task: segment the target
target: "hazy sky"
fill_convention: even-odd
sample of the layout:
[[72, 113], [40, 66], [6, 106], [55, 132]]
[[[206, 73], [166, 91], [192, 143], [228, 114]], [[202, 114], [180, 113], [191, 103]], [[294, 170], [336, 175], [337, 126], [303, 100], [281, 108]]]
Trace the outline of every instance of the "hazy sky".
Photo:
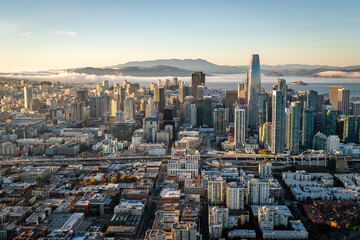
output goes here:
[[251, 53], [260, 53], [261, 63], [270, 65], [292, 63], [315, 64], [324, 64], [342, 66], [360, 64], [360, 1], [305, 0], [299, 1], [292, 0], [222, 1], [184, 1], [130, 0], [126, 1], [94, 0], [42, 0], [0, 0], [0, 71], [39, 70], [87, 66], [107, 66], [134, 60], [146, 60], [164, 58], [202, 58], [217, 64], [242, 65], [248, 64]]

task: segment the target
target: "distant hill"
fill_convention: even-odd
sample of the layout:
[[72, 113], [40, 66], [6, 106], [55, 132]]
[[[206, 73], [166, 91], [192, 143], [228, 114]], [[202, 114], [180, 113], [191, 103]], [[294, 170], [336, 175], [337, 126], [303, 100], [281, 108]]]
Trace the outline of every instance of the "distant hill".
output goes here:
[[[138, 61], [134, 61], [123, 64], [119, 64], [103, 68], [96, 68], [90, 67], [74, 69], [71, 72], [101, 75], [118, 75], [142, 77], [153, 77], [176, 76], [180, 77], [191, 76], [191, 73], [195, 71], [204, 71], [207, 75], [218, 74], [244, 74], [249, 67], [246, 65], [233, 66], [225, 65], [217, 65], [203, 59], [157, 59], [159, 60]], [[333, 66], [323, 65], [288, 64], [282, 65], [270, 65], [262, 64], [261, 69], [262, 73], [268, 76], [316, 76], [317, 74], [325, 71], [358, 72], [360, 68], [360, 66], [337, 67]]]
[[118, 68], [119, 69], [113, 68], [97, 68], [89, 67], [76, 69], [72, 70], [72, 72], [88, 74], [99, 75], [122, 75], [126, 76], [147, 77], [157, 77], [176, 76], [180, 77], [191, 76], [192, 72], [174, 67], [161, 65], [156, 66], [148, 67], [129, 66]]

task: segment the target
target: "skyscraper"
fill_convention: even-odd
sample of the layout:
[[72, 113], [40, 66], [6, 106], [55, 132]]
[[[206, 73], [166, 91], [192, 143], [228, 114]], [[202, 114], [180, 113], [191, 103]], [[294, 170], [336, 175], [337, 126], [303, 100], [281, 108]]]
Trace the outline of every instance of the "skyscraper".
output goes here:
[[30, 104], [33, 97], [33, 88], [30, 86], [25, 86], [24, 89], [24, 106], [26, 109], [30, 109]]
[[238, 91], [236, 90], [225, 90], [225, 108], [228, 108], [229, 110], [229, 121], [232, 122], [234, 121], [234, 109], [233, 105], [237, 102], [238, 98]]
[[226, 134], [226, 130], [229, 125], [229, 109], [227, 108], [220, 108], [214, 110], [214, 127], [215, 135], [218, 136], [225, 136]]
[[343, 134], [343, 142], [346, 143], [356, 143], [356, 134], [357, 136], [356, 129], [356, 118], [353, 116], [347, 116], [345, 122]]
[[306, 108], [303, 112], [303, 121], [302, 128], [303, 126], [302, 133], [302, 144], [304, 149], [308, 149], [312, 148], [312, 144], [314, 133], [314, 113], [312, 109]]
[[[202, 101], [201, 106], [201, 112], [200, 117], [201, 115], [200, 123], [198, 119], [197, 120], [198, 124], [199, 123], [199, 127], [200, 125], [205, 126], [213, 126], [212, 103], [212, 97], [210, 96], [205, 96]], [[198, 117], [199, 119], [199, 113], [198, 113]]]
[[338, 115], [338, 111], [336, 110], [326, 110], [325, 115], [325, 124], [324, 131], [326, 136], [335, 135], [336, 135], [336, 128]]
[[252, 54], [251, 57], [249, 69], [249, 78], [248, 93], [248, 97], [247, 102], [249, 110], [248, 113], [248, 118], [249, 118], [248, 122], [249, 126], [256, 126], [257, 124], [258, 108], [258, 101], [261, 84], [261, 77], [260, 66], [259, 55], [257, 54]]
[[154, 93], [154, 99], [155, 107], [157, 112], [163, 114], [164, 109], [166, 105], [166, 101], [165, 88], [161, 87], [156, 87]]
[[318, 112], [318, 92], [313, 90], [307, 90], [307, 94], [306, 107], [309, 108], [313, 109], [313, 112]]
[[124, 116], [125, 120], [132, 120], [134, 119], [135, 111], [135, 102], [133, 98], [129, 96], [125, 98], [124, 109]]
[[346, 115], [350, 114], [350, 90], [343, 88], [340, 89], [338, 89], [338, 107], [337, 109], [342, 112], [341, 113]]
[[278, 90], [277, 91], [273, 91], [272, 100], [272, 123], [271, 128], [272, 126], [271, 141], [271, 152], [274, 154], [284, 153], [285, 141], [285, 125], [286, 127], [285, 118], [285, 105], [282, 91]]
[[236, 107], [235, 110], [234, 130], [234, 139], [236, 147], [236, 148], [240, 148], [244, 146], [245, 144], [247, 128], [247, 112], [245, 108]]
[[334, 110], [338, 110], [338, 90], [344, 88], [341, 86], [330, 86], [330, 102], [333, 107]]
[[287, 135], [288, 133], [287, 140], [287, 147], [291, 154], [298, 154], [299, 152], [300, 132], [300, 102], [298, 101], [296, 102], [291, 102], [288, 113], [288, 119], [287, 117], [288, 122], [287, 127], [288, 125]]
[[104, 113], [103, 110], [103, 98], [100, 96], [91, 96], [90, 99], [90, 117], [93, 118], [102, 118]]
[[195, 98], [197, 97], [197, 87], [201, 85], [205, 85], [205, 74], [202, 72], [195, 72], [192, 74], [191, 85], [192, 89], [192, 93]]
[[84, 109], [84, 102], [76, 101], [72, 103], [71, 104], [71, 121], [76, 122], [80, 122], [84, 120], [85, 120]]
[[184, 101], [186, 97], [191, 95], [191, 87], [187, 85], [181, 84], [179, 90], [179, 100], [181, 104], [185, 102]]
[[117, 111], [120, 111], [121, 109], [121, 105], [120, 100], [116, 99], [112, 99], [111, 102], [111, 116], [116, 116]]

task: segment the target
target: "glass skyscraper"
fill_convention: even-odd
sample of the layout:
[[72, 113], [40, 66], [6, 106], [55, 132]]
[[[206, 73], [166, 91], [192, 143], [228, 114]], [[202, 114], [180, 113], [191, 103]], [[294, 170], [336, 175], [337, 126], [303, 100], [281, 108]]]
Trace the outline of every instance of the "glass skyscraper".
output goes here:
[[302, 144], [304, 149], [308, 149], [312, 148], [312, 144], [314, 133], [314, 113], [312, 109], [311, 109], [308, 108], [303, 111], [303, 121], [302, 140]]
[[248, 97], [247, 102], [249, 111], [248, 112], [248, 122], [249, 126], [256, 126], [257, 124], [258, 110], [259, 94], [261, 85], [261, 79], [260, 64], [259, 55], [257, 54], [252, 54], [251, 57], [248, 76], [249, 78], [248, 91], [247, 95]]
[[282, 91], [278, 90], [277, 91], [273, 91], [272, 100], [272, 110], [271, 141], [271, 152], [274, 154], [284, 153], [285, 143], [285, 128], [286, 124], [285, 119], [285, 104], [283, 95]]
[[214, 110], [214, 127], [215, 135], [218, 136], [225, 136], [226, 134], [226, 129], [229, 125], [229, 109], [227, 108], [220, 108]]
[[298, 101], [296, 102], [292, 102], [289, 108], [288, 115], [288, 119], [287, 117], [288, 122], [287, 127], [288, 125], [287, 138], [287, 147], [291, 154], [298, 154], [299, 152], [300, 132], [300, 102]]

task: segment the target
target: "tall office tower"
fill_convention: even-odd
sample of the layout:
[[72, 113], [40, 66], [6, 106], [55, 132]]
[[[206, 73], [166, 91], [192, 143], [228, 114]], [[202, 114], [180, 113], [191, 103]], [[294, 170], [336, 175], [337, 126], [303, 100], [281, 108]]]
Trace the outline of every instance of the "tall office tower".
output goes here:
[[39, 99], [37, 98], [33, 98], [32, 100], [31, 98], [30, 107], [30, 111], [39, 111], [41, 108], [41, 103]]
[[108, 80], [104, 80], [103, 82], [102, 80], [102, 85], [105, 89], [106, 90], [110, 89], [109, 88], [109, 84]]
[[111, 116], [116, 116], [116, 113], [121, 110], [121, 105], [120, 100], [114, 99], [112, 99], [111, 102]]
[[135, 115], [135, 100], [131, 97], [129, 96], [125, 98], [124, 107], [124, 116], [125, 120], [133, 120]]
[[356, 134], [357, 136], [356, 129], [356, 117], [354, 116], [347, 116], [345, 122], [343, 133], [343, 142], [346, 143], [356, 143]]
[[226, 195], [226, 207], [230, 210], [244, 210], [246, 198], [246, 186], [240, 183], [236, 182], [231, 182], [227, 184]]
[[197, 89], [197, 98], [203, 98], [204, 94], [204, 86], [198, 86]]
[[124, 112], [120, 110], [119, 109], [116, 113], [116, 117], [115, 115], [116, 119], [116, 122], [124, 122]]
[[120, 94], [120, 101], [122, 105], [123, 106], [126, 96], [126, 89], [124, 88], [117, 88], [117, 92], [119, 96]]
[[162, 85], [161, 79], [158, 79], [158, 87], [161, 87]]
[[229, 110], [229, 121], [232, 122], [234, 121], [234, 109], [233, 105], [238, 102], [238, 91], [236, 90], [225, 90], [225, 108], [228, 108]]
[[244, 80], [245, 97], [245, 104], [249, 103], [248, 102], [248, 98], [249, 84], [249, 70], [246, 70], [246, 74]]
[[191, 85], [192, 89], [192, 93], [195, 98], [197, 98], [197, 87], [201, 85], [205, 85], [205, 74], [202, 72], [195, 72], [192, 74]]
[[163, 114], [164, 109], [166, 105], [166, 97], [165, 88], [161, 87], [157, 87], [154, 92], [154, 98], [155, 108], [157, 112]]
[[272, 177], [272, 164], [270, 163], [260, 163], [259, 166], [259, 176], [263, 178]]
[[148, 117], [156, 117], [156, 112], [155, 105], [153, 101], [154, 100], [148, 100], [146, 105], [145, 116]]
[[261, 79], [260, 64], [259, 55], [257, 54], [252, 54], [251, 57], [249, 69], [249, 75], [248, 96], [248, 100], [247, 102], [249, 110], [248, 113], [248, 125], [253, 127], [257, 125], [258, 121], [257, 122], [258, 112], [258, 101], [261, 84]]
[[179, 88], [179, 98], [180, 104], [184, 103], [186, 97], [191, 95], [191, 87], [187, 85], [183, 84], [181, 84]]
[[269, 202], [269, 183], [267, 180], [263, 179], [251, 179], [248, 181], [247, 196], [247, 203], [250, 205], [259, 205], [268, 204]]
[[90, 96], [90, 117], [93, 118], [102, 118], [103, 116], [103, 107], [104, 103], [103, 102], [103, 98], [100, 96]]
[[89, 100], [88, 101], [89, 96], [88, 95], [88, 91], [85, 89], [81, 89], [83, 90], [77, 90], [75, 93], [75, 98], [79, 99], [79, 101], [85, 102], [86, 106], [88, 104]]
[[352, 102], [351, 109], [352, 116], [353, 114], [355, 117], [359, 117], [360, 115], [360, 101], [355, 101], [357, 102]]
[[[210, 127], [213, 126], [213, 122], [212, 105], [212, 97], [210, 96], [205, 96], [202, 101], [202, 115], [201, 124], [202, 126], [206, 126]], [[198, 114], [197, 116], [199, 116]]]
[[304, 149], [310, 149], [312, 148], [312, 144], [314, 133], [314, 113], [312, 109], [313, 108], [306, 108], [303, 112], [303, 121], [302, 128], [303, 126], [302, 133], [302, 144]]
[[226, 194], [226, 181], [221, 177], [215, 177], [217, 178], [212, 178], [208, 180], [208, 196], [209, 204], [213, 206], [215, 205], [216, 206], [223, 205], [225, 204]]
[[285, 108], [286, 107], [288, 106], [287, 101], [287, 90], [288, 92], [286, 81], [285, 79], [278, 78], [277, 90], [278, 90], [282, 91], [285, 104]]
[[197, 126], [197, 109], [195, 104], [191, 104], [190, 107], [190, 124], [193, 126]]
[[[194, 97], [192, 96], [188, 96], [185, 98], [184, 105], [184, 122], [192, 125], [191, 122], [192, 110], [191, 105], [194, 104], [194, 108], [196, 109]], [[196, 126], [196, 123], [195, 125], [192, 126]], [[196, 113], [196, 110], [195, 111]]]
[[173, 86], [177, 86], [178, 84], [178, 80], [175, 76], [172, 80], [172, 84]]
[[215, 135], [218, 136], [226, 136], [226, 130], [229, 125], [229, 109], [227, 108], [220, 108], [214, 110], [214, 127]]
[[239, 83], [238, 86], [238, 102], [241, 104], [245, 104], [247, 103], [246, 99], [246, 95], [245, 84], [243, 83]]
[[283, 96], [282, 91], [278, 90], [277, 91], [273, 91], [272, 100], [272, 116], [271, 147], [271, 152], [274, 154], [284, 153], [285, 143], [285, 129], [286, 125], [285, 118], [285, 105]]
[[30, 86], [25, 86], [24, 89], [24, 106], [26, 109], [30, 109], [30, 103], [33, 97], [33, 88]]
[[326, 136], [335, 135], [336, 135], [336, 128], [338, 115], [338, 111], [336, 110], [327, 110], [325, 114], [325, 125], [324, 132]]
[[344, 88], [341, 86], [330, 86], [330, 102], [333, 107], [334, 110], [338, 110], [338, 90]]
[[318, 92], [313, 90], [307, 90], [307, 94], [306, 97], [307, 95], [306, 104], [306, 108], [310, 108], [313, 109], [313, 112], [318, 112]]
[[338, 90], [338, 107], [337, 109], [341, 111], [342, 114], [346, 115], [350, 114], [350, 90], [343, 88]]
[[291, 104], [289, 108], [287, 120], [288, 120], [287, 128], [288, 126], [287, 135], [287, 147], [291, 154], [298, 154], [299, 152], [300, 132], [300, 102], [296, 101], [298, 102], [291, 102]]
[[236, 107], [235, 110], [234, 130], [234, 139], [236, 147], [236, 148], [240, 148], [244, 146], [245, 144], [247, 128], [247, 109], [238, 107]]
[[71, 121], [76, 122], [80, 122], [85, 120], [84, 107], [84, 102], [76, 101], [72, 103], [71, 104]]
[[259, 95], [259, 102], [258, 119], [258, 123], [260, 128], [264, 123], [272, 121], [271, 120], [271, 98], [270, 98], [268, 93], [264, 92], [260, 92]]
[[104, 118], [103, 121], [106, 122], [109, 120], [109, 117], [111, 113], [111, 99], [109, 95], [105, 92], [102, 96], [103, 100], [103, 114]]

